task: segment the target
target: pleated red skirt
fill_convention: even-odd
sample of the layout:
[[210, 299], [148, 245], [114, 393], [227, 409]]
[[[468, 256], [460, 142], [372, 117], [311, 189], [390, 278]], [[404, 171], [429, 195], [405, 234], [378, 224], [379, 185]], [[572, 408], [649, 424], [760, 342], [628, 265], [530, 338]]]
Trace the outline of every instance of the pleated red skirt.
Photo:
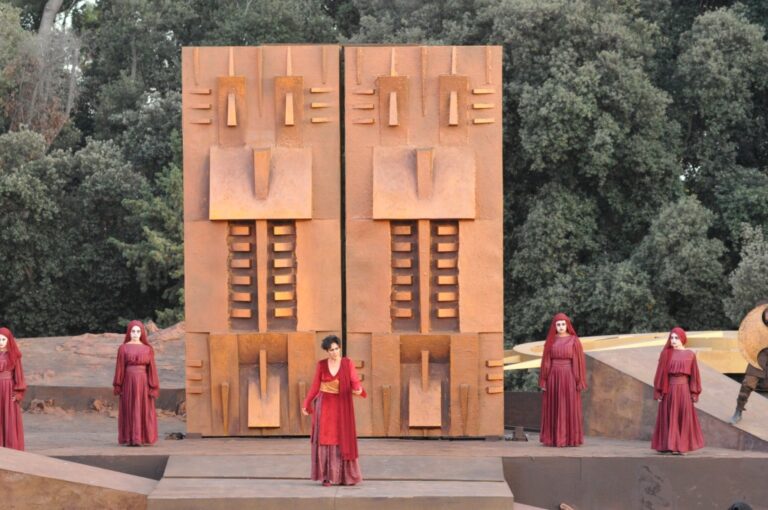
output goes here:
[[[311, 479], [318, 481], [328, 481], [337, 485], [355, 485], [363, 481], [358, 460], [343, 460], [340, 446], [336, 444], [321, 444], [321, 439], [324, 435], [322, 431], [323, 426], [331, 426], [339, 421], [327, 415], [327, 410], [336, 410], [338, 406], [329, 405], [329, 409], [324, 409], [323, 399], [329, 394], [320, 392], [314, 403], [314, 430], [311, 439]], [[336, 395], [330, 395], [329, 402], [333, 400]]]
[[139, 445], [155, 444], [158, 436], [158, 426], [154, 400], [150, 397], [147, 379], [146, 365], [128, 365], [126, 369], [119, 402], [118, 429], [118, 444]]
[[663, 396], [659, 403], [656, 423], [652, 439], [652, 448], [658, 451], [687, 452], [702, 448], [704, 444], [703, 436], [689, 387], [689, 375], [669, 375], [669, 392]]
[[577, 388], [570, 359], [553, 359], [547, 382], [547, 390], [542, 393], [542, 410], [540, 442], [547, 446], [559, 447], [570, 446], [577, 446], [583, 444], [583, 433], [581, 396]]
[[11, 448], [19, 450], [24, 450], [24, 438], [22, 418], [22, 410], [20, 405], [14, 398], [14, 382], [10, 371], [0, 372], [0, 447]]

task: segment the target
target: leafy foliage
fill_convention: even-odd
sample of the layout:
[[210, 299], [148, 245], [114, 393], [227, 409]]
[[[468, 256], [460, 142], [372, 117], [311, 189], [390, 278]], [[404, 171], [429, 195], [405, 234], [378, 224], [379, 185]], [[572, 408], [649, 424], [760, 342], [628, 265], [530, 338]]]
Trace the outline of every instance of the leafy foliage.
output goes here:
[[0, 297], [0, 305], [5, 319], [21, 334], [51, 335], [80, 332], [84, 329], [99, 330], [106, 324], [115, 324], [121, 316], [137, 314], [143, 316], [150, 312], [144, 304], [133, 274], [123, 261], [117, 248], [106, 242], [112, 237], [131, 239], [138, 233], [125, 221], [129, 212], [122, 203], [125, 199], [141, 195], [147, 182], [123, 160], [115, 143], [91, 141], [81, 150], [75, 153], [56, 151], [46, 154], [46, 143], [41, 135], [28, 131], [0, 134], [0, 169], [0, 201], [3, 205], [0, 226], [4, 240], [0, 245], [0, 286], [5, 290]]
[[158, 294], [161, 308], [156, 310], [158, 322], [165, 327], [183, 319], [183, 221], [179, 213], [183, 208], [183, 195], [182, 174], [180, 158], [181, 140], [178, 135], [171, 140], [175, 149], [174, 161], [167, 166], [155, 178], [156, 188], [144, 190], [143, 196], [125, 201], [125, 205], [131, 212], [128, 222], [141, 229], [141, 234], [136, 238], [128, 241], [112, 240], [121, 250], [130, 267], [134, 268], [142, 292], [152, 291]]
[[[183, 316], [182, 181], [180, 146], [180, 48], [185, 45], [243, 45], [292, 42], [323, 42], [504, 45], [505, 322], [507, 343], [540, 339], [554, 311], [570, 312], [581, 335], [665, 329], [677, 324], [693, 329], [734, 327], [754, 302], [768, 298], [765, 272], [768, 211], [768, 8], [762, 0], [681, 2], [669, 0], [243, 0], [106, 0], [63, 3], [50, 40], [67, 41], [66, 59], [76, 58], [76, 66], [49, 66], [53, 53], [33, 53], [48, 1], [0, 0], [0, 236], [1, 315], [24, 334], [51, 334], [113, 328], [121, 318], [142, 317], [169, 323]], [[45, 76], [48, 94], [39, 115], [28, 116], [37, 76]], [[519, 385], [533, 380], [534, 372], [516, 377]]]
[[687, 329], [706, 329], [709, 324], [721, 324], [725, 323], [720, 300], [724, 293], [723, 269], [719, 259], [723, 255], [724, 247], [721, 241], [708, 236], [714, 217], [713, 213], [703, 207], [695, 197], [684, 197], [662, 209], [639, 246], [632, 259], [639, 266], [654, 276], [651, 286], [655, 297], [664, 303], [670, 315], [678, 324]]
[[724, 299], [725, 311], [734, 323], [740, 321], [742, 317], [760, 302], [764, 302], [768, 293], [768, 246], [765, 230], [744, 224], [742, 235], [743, 239], [740, 263], [729, 276], [728, 280], [731, 290], [731, 295]]
[[6, 112], [9, 108], [8, 98], [14, 87], [15, 83], [9, 75], [9, 65], [15, 65], [24, 48], [28, 44], [32, 37], [30, 33], [23, 30], [19, 23], [21, 11], [8, 4], [0, 3], [0, 72], [0, 117], [0, 131], [6, 131], [10, 126], [10, 121]]

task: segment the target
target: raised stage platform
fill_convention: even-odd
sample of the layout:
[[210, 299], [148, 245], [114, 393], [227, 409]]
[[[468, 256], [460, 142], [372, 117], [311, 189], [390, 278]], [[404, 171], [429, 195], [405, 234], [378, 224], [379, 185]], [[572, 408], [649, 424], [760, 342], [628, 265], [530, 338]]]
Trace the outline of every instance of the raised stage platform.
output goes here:
[[[621, 439], [631, 439], [650, 440], [655, 422], [658, 404], [653, 399], [653, 382], [659, 351], [656, 347], [639, 348], [593, 352], [587, 353], [587, 366], [590, 389], [585, 395], [584, 404], [585, 432], [591, 435]], [[740, 384], [703, 363], [699, 363], [703, 390], [696, 408], [707, 445], [742, 450], [768, 451], [768, 399], [756, 391], [749, 400], [741, 422], [734, 426], [728, 422], [734, 411]]]
[[[650, 388], [658, 350], [641, 348], [588, 353], [590, 388], [584, 396], [586, 444], [578, 448], [546, 448], [539, 445], [536, 434], [529, 431], [529, 442], [472, 440], [360, 439], [360, 452], [364, 483], [356, 487], [323, 487], [309, 480], [309, 441], [305, 438], [256, 438], [166, 439], [167, 434], [186, 431], [185, 422], [173, 413], [180, 395], [183, 399], [182, 343], [175, 334], [157, 340], [158, 356], [167, 395], [160, 403], [160, 441], [154, 447], [130, 448], [117, 446], [114, 403], [109, 399], [113, 356], [120, 338], [115, 334], [103, 339], [84, 337], [28, 340], [23, 349], [32, 389], [28, 396], [55, 400], [52, 407], [24, 414], [27, 453], [0, 449], [0, 488], [4, 503], [12, 508], [186, 508], [322, 508], [379, 509], [452, 508], [526, 510], [537, 508], [555, 509], [563, 502], [576, 509], [727, 509], [734, 501], [747, 501], [755, 508], [768, 508], [768, 485], [764, 481], [768, 460], [768, 399], [754, 393], [739, 426], [728, 425], [739, 384], [703, 366], [704, 393], [697, 408], [705, 430], [706, 448], [682, 457], [661, 455], [651, 450], [649, 441], [656, 410]], [[537, 423], [535, 403], [539, 395], [529, 395], [530, 423]], [[101, 399], [102, 412], [84, 412]]]
[[[114, 420], [90, 412], [85, 418], [42, 415], [26, 415], [29, 451], [24, 453], [0, 449], [0, 480], [23, 479], [26, 489], [11, 501], [20, 508], [33, 508], [39, 505], [90, 507], [80, 499], [70, 502], [66, 498], [80, 488], [98, 492], [92, 507], [107, 508], [191, 509], [241, 508], [264, 509], [412, 509], [425, 508], [511, 510], [515, 508], [512, 492], [505, 478], [503, 459], [494, 451], [505, 442], [468, 441], [460, 442], [397, 440], [361, 440], [361, 467], [365, 481], [356, 487], [325, 487], [309, 480], [309, 444], [307, 438], [245, 439], [207, 439], [161, 440], [153, 447], [132, 448], [115, 445]], [[159, 423], [163, 435], [183, 429], [183, 421], [166, 417]], [[13, 473], [14, 466], [25, 465], [23, 472]], [[111, 479], [110, 474], [115, 476], [112, 485], [102, 482]]]
[[[552, 509], [564, 502], [576, 509], [725, 509], [736, 500], [748, 501], [757, 509], [768, 500], [768, 486], [763, 482], [768, 454], [711, 447], [683, 456], [661, 455], [651, 450], [647, 442], [587, 437], [583, 447], [554, 449], [540, 446], [534, 433], [526, 441], [361, 439], [360, 446], [364, 483], [356, 487], [323, 487], [309, 480], [309, 443], [303, 438], [161, 439], [155, 447], [135, 448], [115, 445], [115, 420], [95, 413], [69, 417], [26, 414], [29, 459], [24, 460], [25, 472], [14, 474], [16, 480], [24, 478], [26, 489], [19, 508], [35, 508], [37, 504], [52, 504], [47, 491], [59, 486], [68, 487], [70, 492], [53, 491], [57, 494], [76, 494], [72, 488], [94, 484], [111, 500], [108, 508], [136, 508], [137, 497], [148, 509], [203, 508], [323, 508], [378, 509], [455, 508], [520, 510], [524, 505]], [[19, 453], [0, 450], [0, 475], [19, 465]], [[183, 421], [165, 416], [160, 425], [163, 434], [184, 430]], [[47, 466], [40, 476], [36, 463]], [[122, 496], [126, 504], [118, 503], [117, 496]], [[104, 485], [107, 480], [119, 486]]]

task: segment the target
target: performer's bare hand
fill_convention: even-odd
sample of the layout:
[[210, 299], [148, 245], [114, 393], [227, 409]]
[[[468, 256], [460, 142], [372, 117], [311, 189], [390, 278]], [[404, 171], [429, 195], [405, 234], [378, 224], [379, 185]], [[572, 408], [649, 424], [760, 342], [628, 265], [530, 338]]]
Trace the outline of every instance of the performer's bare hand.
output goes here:
[[306, 408], [301, 408], [301, 413], [305, 416], [309, 416], [309, 413]]
[[362, 388], [355, 390], [353, 388], [352, 392], [354, 395], [358, 395], [358, 396], [362, 394]]

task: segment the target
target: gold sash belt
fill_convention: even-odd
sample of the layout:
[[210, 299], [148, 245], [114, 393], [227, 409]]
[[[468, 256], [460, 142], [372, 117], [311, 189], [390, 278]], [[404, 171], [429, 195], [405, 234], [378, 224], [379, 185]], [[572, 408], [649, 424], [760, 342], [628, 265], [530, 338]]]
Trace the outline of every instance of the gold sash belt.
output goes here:
[[339, 394], [339, 380], [338, 379], [328, 382], [321, 382], [320, 391], [333, 394]]

